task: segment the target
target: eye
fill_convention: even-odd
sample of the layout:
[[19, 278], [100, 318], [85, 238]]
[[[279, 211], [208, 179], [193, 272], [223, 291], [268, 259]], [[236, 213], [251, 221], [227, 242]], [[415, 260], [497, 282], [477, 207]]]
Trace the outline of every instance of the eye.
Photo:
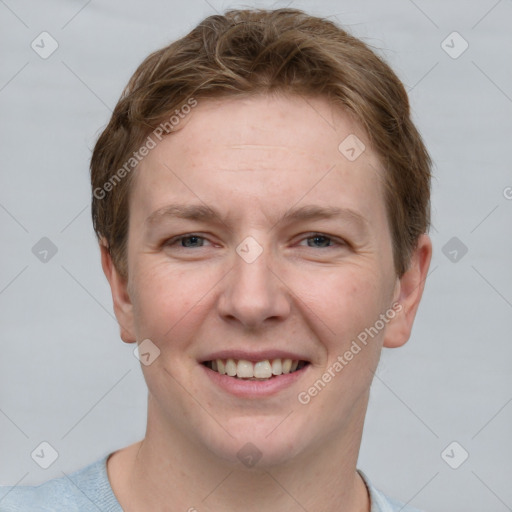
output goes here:
[[303, 242], [306, 242], [308, 247], [315, 248], [327, 248], [336, 246], [345, 245], [343, 241], [321, 233], [314, 233], [300, 241], [299, 245], [303, 245]]
[[[166, 241], [164, 245], [168, 247], [175, 247], [179, 249], [204, 247], [210, 245], [210, 242], [204, 237], [198, 234], [190, 233], [175, 237]], [[304, 241], [309, 248], [328, 248], [346, 245], [344, 241], [322, 233], [313, 233], [300, 241], [299, 245], [304, 246]]]
[[165, 242], [165, 246], [176, 246], [179, 248], [196, 248], [205, 246], [206, 239], [200, 235], [194, 234], [185, 234], [187, 235], [182, 235], [169, 240]]

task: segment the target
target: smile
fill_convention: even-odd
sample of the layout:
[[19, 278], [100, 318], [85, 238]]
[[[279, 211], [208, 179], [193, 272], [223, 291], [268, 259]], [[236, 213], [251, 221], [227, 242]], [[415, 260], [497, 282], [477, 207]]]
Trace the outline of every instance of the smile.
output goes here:
[[243, 359], [238, 360], [229, 358], [230, 359], [217, 359], [203, 362], [203, 365], [217, 373], [238, 379], [245, 380], [268, 380], [286, 374], [293, 373], [302, 369], [310, 363], [302, 360], [283, 359], [279, 358], [262, 360], [253, 362]]

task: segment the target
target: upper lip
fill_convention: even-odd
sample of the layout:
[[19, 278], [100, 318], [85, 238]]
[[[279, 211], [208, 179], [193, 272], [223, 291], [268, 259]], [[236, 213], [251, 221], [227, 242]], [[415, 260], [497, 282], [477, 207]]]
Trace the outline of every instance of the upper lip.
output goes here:
[[309, 359], [299, 354], [291, 352], [279, 350], [271, 350], [252, 352], [241, 350], [221, 350], [213, 353], [199, 360], [203, 363], [208, 361], [233, 359], [236, 360], [246, 360], [252, 362], [277, 359], [288, 359], [309, 362]]

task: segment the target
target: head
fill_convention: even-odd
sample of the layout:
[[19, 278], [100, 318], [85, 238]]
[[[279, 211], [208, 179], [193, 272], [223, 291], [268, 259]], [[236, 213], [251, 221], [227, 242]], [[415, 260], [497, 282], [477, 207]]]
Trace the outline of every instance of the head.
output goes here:
[[[267, 464], [275, 464], [317, 448], [321, 438], [350, 435], [350, 430], [362, 426], [369, 389], [382, 346], [399, 347], [409, 338], [430, 260], [429, 221], [430, 158], [411, 119], [405, 88], [387, 64], [363, 43], [330, 22], [292, 9], [235, 11], [205, 19], [190, 34], [147, 57], [132, 77], [94, 149], [91, 165], [94, 226], [100, 242], [103, 266], [110, 283], [123, 341], [131, 343], [149, 339], [160, 355], [143, 369], [150, 394], [150, 421], [163, 423], [216, 456], [232, 460], [246, 441], [260, 447]], [[218, 379], [217, 359], [258, 359], [259, 355], [270, 362], [290, 356], [302, 362], [283, 387], [261, 395], [224, 387]], [[290, 410], [294, 410], [292, 424], [268, 434]]]

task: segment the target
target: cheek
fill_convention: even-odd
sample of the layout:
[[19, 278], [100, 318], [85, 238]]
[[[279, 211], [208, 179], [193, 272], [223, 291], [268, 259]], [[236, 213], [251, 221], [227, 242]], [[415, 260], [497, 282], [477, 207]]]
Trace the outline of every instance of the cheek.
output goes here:
[[211, 288], [212, 274], [204, 273], [196, 270], [192, 272], [182, 269], [177, 270], [163, 264], [141, 265], [133, 271], [133, 291], [132, 298], [134, 310], [134, 319], [138, 338], [150, 338], [156, 345], [162, 345], [167, 340], [177, 341], [180, 337], [179, 335], [187, 326], [197, 324], [194, 320], [204, 309], [204, 304], [207, 300], [206, 292]]
[[373, 266], [352, 267], [343, 269], [331, 269], [323, 279], [321, 273], [317, 273], [315, 279], [304, 280], [303, 291], [307, 296], [307, 305], [311, 311], [307, 313], [316, 336], [323, 346], [324, 356], [319, 362], [318, 371], [330, 373], [324, 377], [333, 383], [328, 385], [330, 391], [326, 392], [323, 399], [330, 403], [339, 402], [341, 396], [350, 388], [355, 395], [363, 394], [368, 385], [377, 366], [385, 329], [372, 329], [389, 306], [387, 302], [389, 284], [383, 272]]
[[302, 273], [294, 277], [296, 294], [311, 311], [310, 316], [316, 316], [319, 322], [323, 321], [327, 330], [332, 331], [331, 333], [336, 340], [342, 339], [367, 325], [369, 321], [373, 323], [380, 313], [386, 302], [385, 298], [388, 294], [388, 286], [379, 270], [369, 265], [347, 266], [346, 267], [330, 268], [320, 268], [314, 272]]
[[309, 383], [311, 387], [303, 390], [306, 396], [329, 417], [328, 424], [335, 428], [351, 414], [351, 410], [367, 392], [378, 364], [385, 328], [374, 330], [376, 323], [388, 307], [389, 281], [379, 269], [361, 268], [352, 267], [335, 272], [331, 271], [329, 279], [310, 281], [304, 288], [310, 296], [308, 304], [316, 315], [309, 315], [321, 319], [315, 321], [317, 335], [325, 349], [325, 359], [319, 362], [318, 372], [313, 380]]

